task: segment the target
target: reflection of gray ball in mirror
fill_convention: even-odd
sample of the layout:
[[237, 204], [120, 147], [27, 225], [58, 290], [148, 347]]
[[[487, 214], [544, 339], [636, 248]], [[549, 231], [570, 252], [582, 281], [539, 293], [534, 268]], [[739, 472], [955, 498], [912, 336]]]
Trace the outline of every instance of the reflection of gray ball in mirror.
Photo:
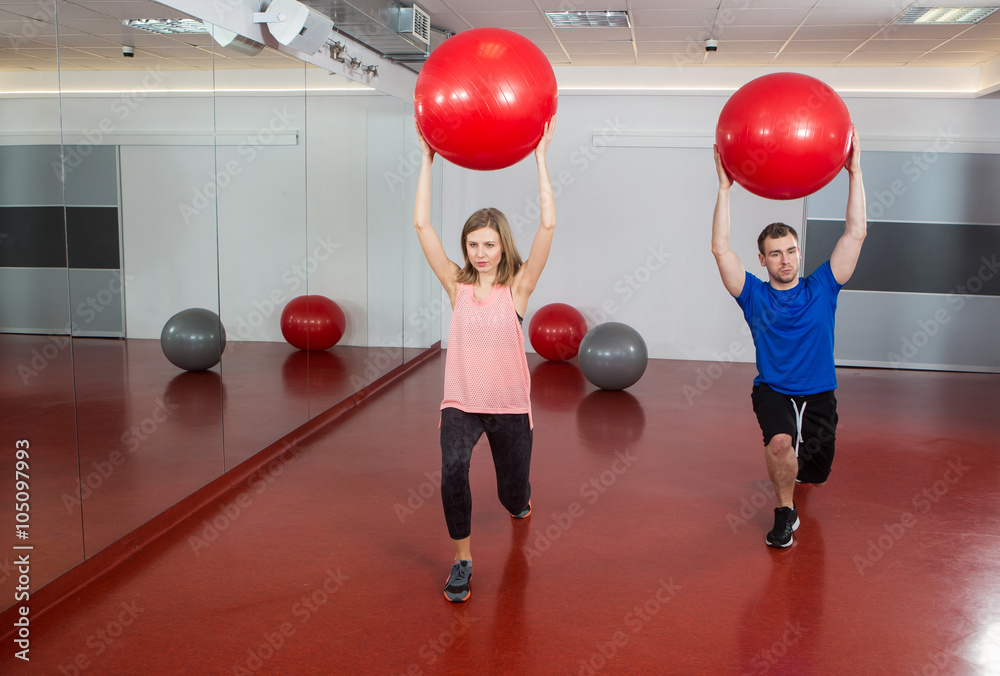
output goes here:
[[579, 352], [579, 362], [584, 375], [593, 385], [606, 390], [623, 390], [637, 382], [645, 371], [648, 360], [647, 346], [639, 333], [625, 323], [609, 322], [597, 326], [590, 330], [581, 342]]
[[191, 308], [177, 313], [167, 321], [161, 333], [161, 348], [167, 359], [176, 366], [187, 371], [200, 371], [210, 369], [220, 362], [226, 343], [225, 330], [218, 315], [210, 310], [198, 308]]

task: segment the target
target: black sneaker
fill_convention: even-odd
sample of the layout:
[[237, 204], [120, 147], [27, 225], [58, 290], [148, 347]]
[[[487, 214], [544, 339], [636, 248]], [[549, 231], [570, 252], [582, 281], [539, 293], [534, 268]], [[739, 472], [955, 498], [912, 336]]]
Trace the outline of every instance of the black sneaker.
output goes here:
[[799, 527], [800, 523], [797, 512], [794, 508], [784, 507], [779, 507], [774, 510], [775, 514], [775, 521], [773, 529], [767, 535], [765, 541], [768, 546], [776, 548], [785, 548], [791, 546], [793, 539], [793, 532]]
[[455, 561], [451, 569], [444, 591], [444, 595], [447, 600], [454, 603], [459, 603], [468, 600], [471, 594], [470, 585], [472, 573], [472, 565], [470, 561]]

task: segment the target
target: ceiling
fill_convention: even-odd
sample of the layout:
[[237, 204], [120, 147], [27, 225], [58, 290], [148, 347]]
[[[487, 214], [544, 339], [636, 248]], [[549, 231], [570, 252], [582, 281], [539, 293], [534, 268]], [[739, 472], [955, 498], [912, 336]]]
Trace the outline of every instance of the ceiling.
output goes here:
[[[912, 6], [934, 6], [932, 2], [907, 2], [903, 0], [680, 0], [673, 3], [653, 0], [496, 0], [486, 12], [479, 0], [417, 0], [431, 15], [431, 25], [456, 32], [479, 26], [500, 26], [524, 34], [542, 49], [554, 65], [743, 66], [806, 67], [856, 66], [978, 66], [1000, 57], [1000, 12], [973, 26], [892, 26], [892, 21]], [[555, 30], [548, 25], [542, 10], [563, 9], [586, 10], [628, 10], [631, 28], [576, 28]], [[718, 52], [706, 55], [703, 43], [708, 36], [719, 40]], [[986, 0], [961, 0], [950, 4], [965, 6], [990, 6]]]
[[[455, 32], [483, 26], [503, 27], [523, 34], [540, 47], [554, 65], [572, 66], [767, 67], [913, 67], [928, 66], [966, 68], [984, 65], [1000, 57], [1000, 11], [973, 26], [894, 26], [892, 21], [910, 7], [932, 5], [928, 2], [903, 3], [899, 0], [680, 0], [672, 3], [652, 0], [447, 0], [418, 0], [417, 4], [430, 13], [432, 28]], [[266, 69], [301, 67], [301, 61], [271, 49], [252, 57], [215, 46], [208, 35], [159, 36], [122, 26], [122, 18], [183, 18], [180, 13], [150, 0], [58, 0], [58, 24], [51, 1], [0, 0], [0, 71], [55, 70], [57, 45], [59, 62], [64, 70], [197, 69], [225, 68]], [[633, 26], [626, 28], [552, 28], [545, 19], [544, 9], [628, 10]], [[717, 53], [706, 54], [703, 41], [711, 36], [720, 42]], [[135, 58], [124, 58], [120, 49], [124, 43], [136, 47]], [[961, 6], [986, 6], [987, 0], [966, 0]]]
[[[59, 0], [56, 6], [51, 0], [28, 2], [13, 0], [0, 0], [0, 71], [54, 71], [59, 63], [63, 70], [144, 70], [157, 67], [166, 70], [229, 68], [269, 69], [302, 67], [302, 61], [275, 50], [268, 49], [251, 58], [233, 50], [218, 48], [208, 34], [193, 34], [173, 36], [157, 35], [122, 25], [122, 20], [132, 18], [187, 18], [184, 14], [149, 0]], [[122, 45], [135, 46], [135, 56], [127, 59], [122, 54]]]

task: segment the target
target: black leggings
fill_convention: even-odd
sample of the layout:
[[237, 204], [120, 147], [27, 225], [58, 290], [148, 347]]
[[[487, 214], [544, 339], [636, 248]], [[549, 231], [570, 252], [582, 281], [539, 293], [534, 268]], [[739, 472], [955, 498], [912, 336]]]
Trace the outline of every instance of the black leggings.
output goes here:
[[496, 472], [498, 498], [510, 514], [518, 514], [527, 507], [530, 496], [529, 474], [532, 444], [532, 433], [527, 414], [471, 414], [452, 408], [444, 408], [441, 414], [441, 433], [442, 463], [441, 494], [449, 534], [452, 539], [459, 540], [470, 536], [472, 508], [469, 471], [473, 448], [484, 432], [488, 438]]

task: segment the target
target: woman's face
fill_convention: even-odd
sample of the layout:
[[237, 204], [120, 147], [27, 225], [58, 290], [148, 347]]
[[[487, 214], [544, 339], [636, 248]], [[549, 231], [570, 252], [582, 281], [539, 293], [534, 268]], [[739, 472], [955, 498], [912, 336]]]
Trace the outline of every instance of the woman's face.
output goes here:
[[466, 252], [470, 261], [475, 269], [481, 274], [495, 272], [503, 253], [499, 233], [491, 228], [483, 227], [468, 234], [466, 238]]

